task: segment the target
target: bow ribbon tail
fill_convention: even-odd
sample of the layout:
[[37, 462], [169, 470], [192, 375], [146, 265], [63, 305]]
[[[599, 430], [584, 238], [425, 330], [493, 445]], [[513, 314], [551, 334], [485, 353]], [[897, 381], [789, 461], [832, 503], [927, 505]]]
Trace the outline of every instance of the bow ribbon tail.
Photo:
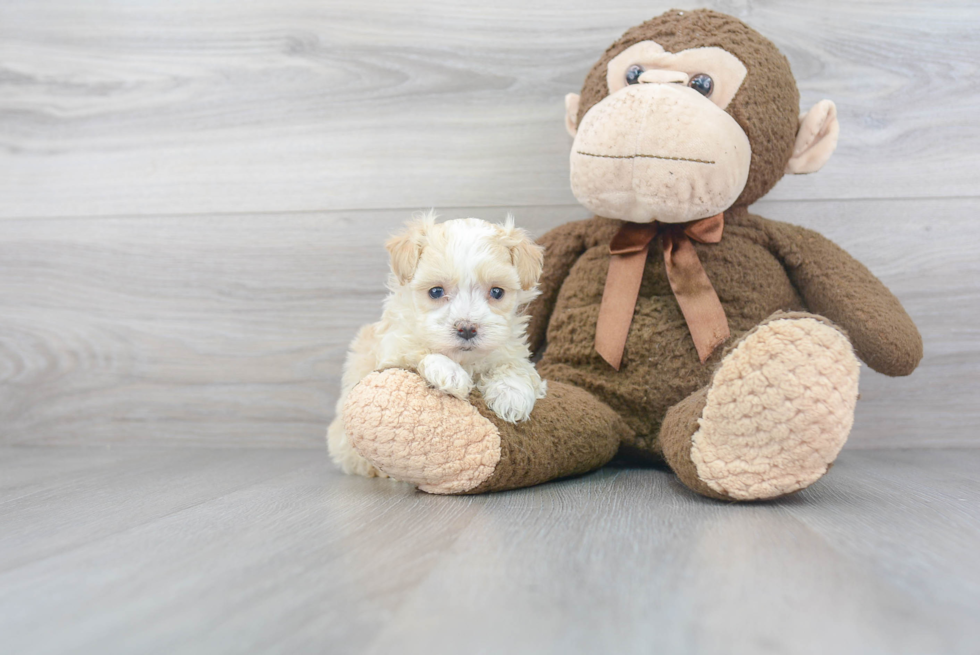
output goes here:
[[668, 232], [663, 233], [663, 248], [667, 277], [686, 322], [695, 345], [701, 363], [705, 362], [716, 347], [729, 338], [730, 333], [724, 309], [702, 265], [692, 242], [685, 232]]
[[619, 370], [642, 279], [649, 248], [649, 242], [637, 250], [616, 254], [611, 256], [596, 328], [595, 349], [601, 357], [615, 369]]

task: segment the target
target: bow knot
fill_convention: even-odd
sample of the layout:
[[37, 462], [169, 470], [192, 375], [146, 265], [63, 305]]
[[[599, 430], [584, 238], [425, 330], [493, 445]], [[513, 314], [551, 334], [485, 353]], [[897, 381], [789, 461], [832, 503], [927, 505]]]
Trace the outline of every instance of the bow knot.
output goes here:
[[595, 346], [598, 353], [615, 369], [619, 369], [638, 294], [649, 245], [656, 236], [661, 236], [668, 280], [686, 321], [701, 362], [705, 362], [716, 347], [728, 338], [730, 334], [724, 310], [694, 248], [692, 240], [702, 243], [717, 243], [721, 240], [724, 224], [723, 213], [684, 224], [647, 223], [625, 223], [610, 242], [611, 258], [597, 324]]

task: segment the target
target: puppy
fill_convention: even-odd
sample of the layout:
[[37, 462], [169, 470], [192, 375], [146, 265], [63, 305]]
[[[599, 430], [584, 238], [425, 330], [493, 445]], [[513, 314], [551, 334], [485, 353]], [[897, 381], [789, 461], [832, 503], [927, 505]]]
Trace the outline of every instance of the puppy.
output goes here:
[[363, 327], [352, 342], [344, 367], [341, 392], [335, 418], [326, 435], [331, 458], [347, 473], [387, 477], [354, 451], [344, 431], [342, 411], [347, 394], [367, 373], [393, 367], [415, 369], [433, 387], [465, 400], [475, 385], [491, 410], [505, 421], [516, 422], [527, 419], [537, 399], [545, 397], [546, 386], [529, 360], [525, 331], [529, 318], [521, 310], [539, 294], [536, 287], [543, 266], [543, 249], [535, 244], [524, 230], [516, 228], [510, 214], [502, 226], [474, 218], [452, 220], [437, 224], [433, 213], [416, 215], [403, 232], [385, 243], [390, 256], [389, 291], [381, 320]]

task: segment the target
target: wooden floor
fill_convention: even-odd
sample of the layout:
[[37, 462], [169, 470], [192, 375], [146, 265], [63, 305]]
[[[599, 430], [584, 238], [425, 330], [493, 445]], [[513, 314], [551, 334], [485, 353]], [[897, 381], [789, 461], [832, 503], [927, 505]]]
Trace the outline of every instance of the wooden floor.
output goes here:
[[[979, 653], [980, 600], [980, 206], [980, 4], [975, 0], [677, 1], [511, 0], [214, 0], [0, 0], [0, 655], [119, 653], [752, 653]], [[563, 97], [578, 90], [592, 63], [624, 30], [671, 7], [705, 6], [736, 15], [774, 41], [791, 61], [804, 109], [826, 97], [838, 103], [842, 141], [822, 172], [783, 180], [753, 211], [819, 230], [867, 264], [900, 298], [924, 335], [925, 358], [914, 376], [893, 380], [862, 369], [861, 400], [848, 446], [826, 481], [777, 503], [732, 507], [692, 496], [665, 471], [605, 469], [590, 476], [511, 493], [469, 498], [433, 498], [396, 483], [341, 477], [327, 461], [323, 437], [336, 398], [343, 355], [359, 325], [378, 318], [387, 270], [383, 239], [417, 209], [498, 220], [509, 210], [534, 234], [588, 215], [570, 193]]]
[[847, 451], [825, 480], [792, 498], [754, 505], [729, 505], [695, 497], [662, 470], [607, 468], [591, 475], [520, 491], [475, 497], [438, 497], [415, 492], [406, 484], [342, 476], [328, 466], [322, 449], [0, 448], [0, 653], [426, 653], [976, 653], [980, 645], [980, 449]]

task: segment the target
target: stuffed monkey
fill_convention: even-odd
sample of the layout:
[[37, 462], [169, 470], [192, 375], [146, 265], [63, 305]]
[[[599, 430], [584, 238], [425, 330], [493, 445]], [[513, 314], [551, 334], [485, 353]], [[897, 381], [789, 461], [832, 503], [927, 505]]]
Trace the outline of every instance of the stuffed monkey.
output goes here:
[[911, 374], [922, 356], [921, 336], [899, 302], [869, 270], [817, 232], [750, 214], [747, 207], [766, 194], [785, 173], [813, 173], [827, 161], [836, 146], [838, 126], [834, 104], [823, 100], [800, 117], [798, 91], [787, 60], [772, 43], [735, 18], [714, 11], [673, 11], [632, 28], [610, 46], [588, 74], [580, 94], [566, 97], [566, 126], [574, 138], [570, 159], [572, 192], [596, 217], [555, 227], [538, 241], [546, 249], [540, 296], [530, 307], [529, 345], [543, 354], [537, 367], [550, 386], [527, 421], [513, 425], [497, 418], [476, 393], [466, 402], [429, 389], [415, 372], [394, 369], [371, 374], [352, 390], [345, 407], [346, 429], [355, 448], [381, 471], [430, 493], [459, 494], [513, 489], [594, 470], [618, 455], [667, 463], [686, 487], [711, 498], [743, 501], [778, 497], [807, 487], [825, 474], [845, 442], [854, 420], [860, 361], [891, 377]]

